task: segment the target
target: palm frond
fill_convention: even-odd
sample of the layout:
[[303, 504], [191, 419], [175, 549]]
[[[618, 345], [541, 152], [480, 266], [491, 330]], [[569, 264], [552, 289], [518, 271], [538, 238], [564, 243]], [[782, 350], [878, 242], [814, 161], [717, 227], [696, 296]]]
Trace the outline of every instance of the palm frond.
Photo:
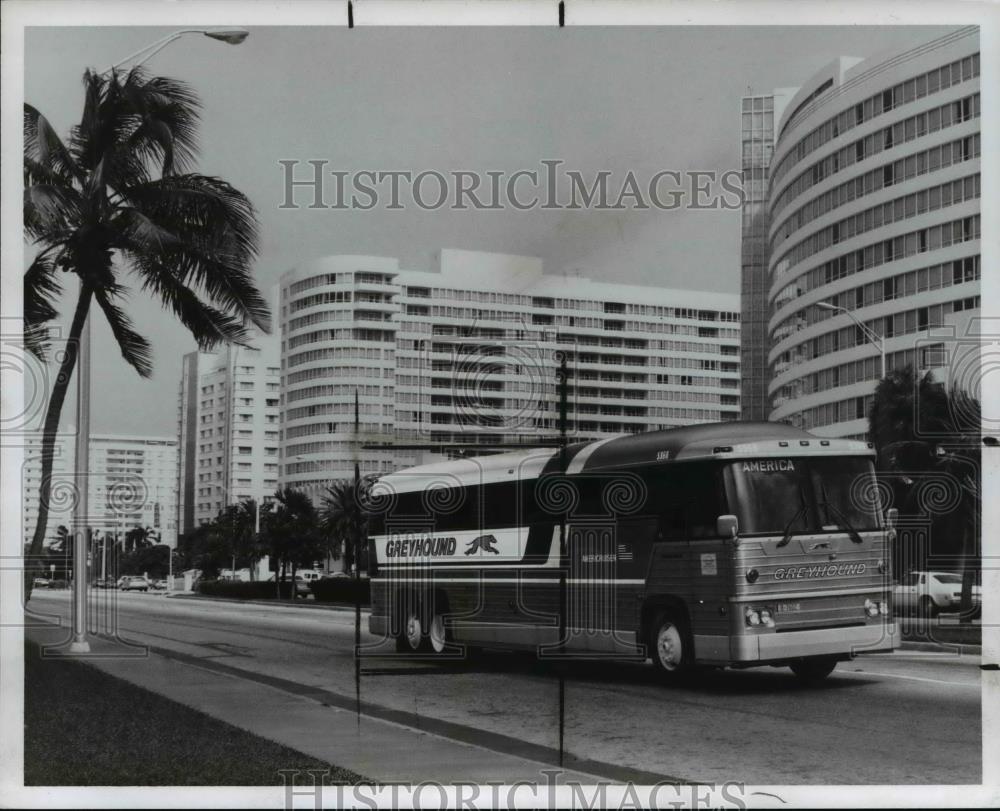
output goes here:
[[255, 211], [248, 198], [221, 179], [191, 174], [166, 177], [134, 186], [122, 191], [124, 199], [151, 223], [177, 237], [178, 242], [163, 249], [157, 257], [158, 263], [175, 268], [184, 284], [197, 285], [219, 307], [253, 323], [264, 331], [270, 331], [270, 315], [267, 303], [256, 287], [250, 269], [258, 251], [258, 229]]
[[189, 331], [202, 349], [209, 349], [221, 343], [246, 344], [252, 339], [241, 318], [224, 312], [201, 300], [198, 295], [180, 280], [177, 274], [168, 267], [143, 254], [135, 252], [128, 248], [123, 248], [123, 252], [141, 277], [141, 289], [159, 297]]
[[24, 140], [23, 151], [25, 159], [38, 167], [38, 171], [45, 171], [61, 178], [66, 182], [79, 177], [79, 170], [69, 148], [64, 144], [47, 119], [33, 106], [24, 104], [23, 127]]
[[152, 376], [152, 347], [146, 338], [134, 331], [131, 320], [113, 300], [121, 295], [121, 289], [105, 285], [94, 290], [94, 295], [107, 320], [125, 361], [134, 368], [141, 377], [146, 378]]
[[49, 345], [48, 323], [57, 317], [58, 313], [55, 307], [55, 300], [62, 291], [56, 273], [55, 265], [48, 256], [40, 255], [35, 258], [24, 275], [23, 315], [24, 321], [24, 343], [27, 350], [41, 360], [45, 360]]
[[51, 244], [54, 237], [65, 236], [82, 220], [82, 201], [79, 194], [74, 188], [60, 184], [38, 183], [25, 182], [23, 209], [25, 236], [33, 242], [42, 241]]
[[140, 156], [147, 161], [159, 163], [163, 175], [187, 171], [192, 167], [197, 148], [197, 130], [199, 122], [200, 101], [190, 86], [185, 83], [165, 77], [148, 78], [141, 68], [134, 68], [129, 74], [123, 86], [123, 93], [130, 106], [140, 118], [140, 122], [130, 135], [128, 141], [129, 152]]

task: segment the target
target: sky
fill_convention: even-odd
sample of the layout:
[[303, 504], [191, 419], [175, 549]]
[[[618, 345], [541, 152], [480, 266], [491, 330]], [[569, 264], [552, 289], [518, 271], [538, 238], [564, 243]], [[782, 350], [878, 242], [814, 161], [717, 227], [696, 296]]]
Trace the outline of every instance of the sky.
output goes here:
[[[151, 72], [189, 81], [203, 101], [198, 172], [225, 178], [253, 200], [261, 223], [261, 251], [254, 273], [263, 291], [298, 262], [328, 254], [365, 254], [398, 257], [404, 269], [431, 270], [442, 247], [541, 256], [546, 272], [574, 274], [598, 280], [739, 293], [740, 221], [739, 211], [466, 211], [283, 209], [284, 161], [326, 160], [329, 168], [347, 171], [506, 171], [541, 169], [541, 160], [558, 160], [587, 176], [604, 169], [620, 180], [630, 170], [642, 179], [664, 170], [721, 172], [739, 169], [739, 97], [800, 84], [837, 55], [866, 57], [923, 42], [950, 29], [930, 26], [733, 27], [587, 28], [409, 28], [257, 27], [243, 44], [234, 47], [196, 35], [180, 38], [145, 64]], [[127, 303], [135, 324], [153, 343], [155, 372], [143, 381], [121, 359], [99, 315], [94, 325], [92, 431], [103, 433], [175, 436], [181, 356], [195, 348], [193, 340], [157, 302], [135, 291]], [[65, 135], [82, 109], [81, 75], [87, 66], [101, 70], [175, 29], [125, 26], [113, 28], [31, 28], [25, 38], [25, 97]]]

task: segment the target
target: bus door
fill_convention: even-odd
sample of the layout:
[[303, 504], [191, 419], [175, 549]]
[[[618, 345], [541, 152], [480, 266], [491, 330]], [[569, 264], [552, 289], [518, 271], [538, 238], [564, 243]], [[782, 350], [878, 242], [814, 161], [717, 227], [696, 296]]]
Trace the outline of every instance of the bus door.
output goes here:
[[685, 476], [686, 492], [684, 515], [689, 553], [689, 569], [691, 576], [691, 596], [689, 611], [696, 647], [696, 655], [701, 657], [706, 648], [717, 648], [728, 655], [730, 596], [732, 592], [732, 547], [729, 539], [719, 538], [717, 531], [717, 518], [728, 511], [722, 467], [714, 464], [696, 464], [691, 467]]

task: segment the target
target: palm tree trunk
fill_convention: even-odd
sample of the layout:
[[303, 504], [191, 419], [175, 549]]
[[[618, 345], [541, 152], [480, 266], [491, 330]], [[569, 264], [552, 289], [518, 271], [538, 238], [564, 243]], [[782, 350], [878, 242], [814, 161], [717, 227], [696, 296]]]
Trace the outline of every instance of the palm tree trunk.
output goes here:
[[[46, 534], [52, 483], [52, 472], [55, 442], [64, 403], [76, 364], [80, 341], [89, 308], [92, 292], [88, 286], [83, 286], [76, 305], [69, 333], [68, 351], [64, 354], [52, 391], [44, 420], [41, 452], [42, 464], [37, 523], [28, 552], [29, 561], [36, 561], [41, 552]], [[37, 565], [25, 565], [25, 601], [30, 598]], [[85, 573], [76, 573], [76, 576], [85, 576]]]

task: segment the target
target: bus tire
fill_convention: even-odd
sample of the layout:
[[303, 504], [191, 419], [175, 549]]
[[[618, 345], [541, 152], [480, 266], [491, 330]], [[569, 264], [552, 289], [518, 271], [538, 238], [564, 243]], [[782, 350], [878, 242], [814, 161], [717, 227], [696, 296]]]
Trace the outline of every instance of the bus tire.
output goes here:
[[419, 607], [413, 607], [401, 613], [400, 632], [396, 639], [396, 652], [412, 654], [425, 651], [428, 645], [426, 628]]
[[445, 652], [450, 642], [450, 634], [443, 613], [436, 612], [431, 616], [427, 633], [428, 643], [433, 654], [441, 654]]
[[687, 621], [680, 613], [660, 613], [650, 626], [649, 649], [653, 663], [660, 675], [671, 681], [679, 680], [693, 670], [693, 647]]
[[800, 681], [807, 684], [812, 684], [821, 681], [831, 674], [837, 665], [838, 661], [835, 657], [810, 657], [790, 665], [791, 670]]

